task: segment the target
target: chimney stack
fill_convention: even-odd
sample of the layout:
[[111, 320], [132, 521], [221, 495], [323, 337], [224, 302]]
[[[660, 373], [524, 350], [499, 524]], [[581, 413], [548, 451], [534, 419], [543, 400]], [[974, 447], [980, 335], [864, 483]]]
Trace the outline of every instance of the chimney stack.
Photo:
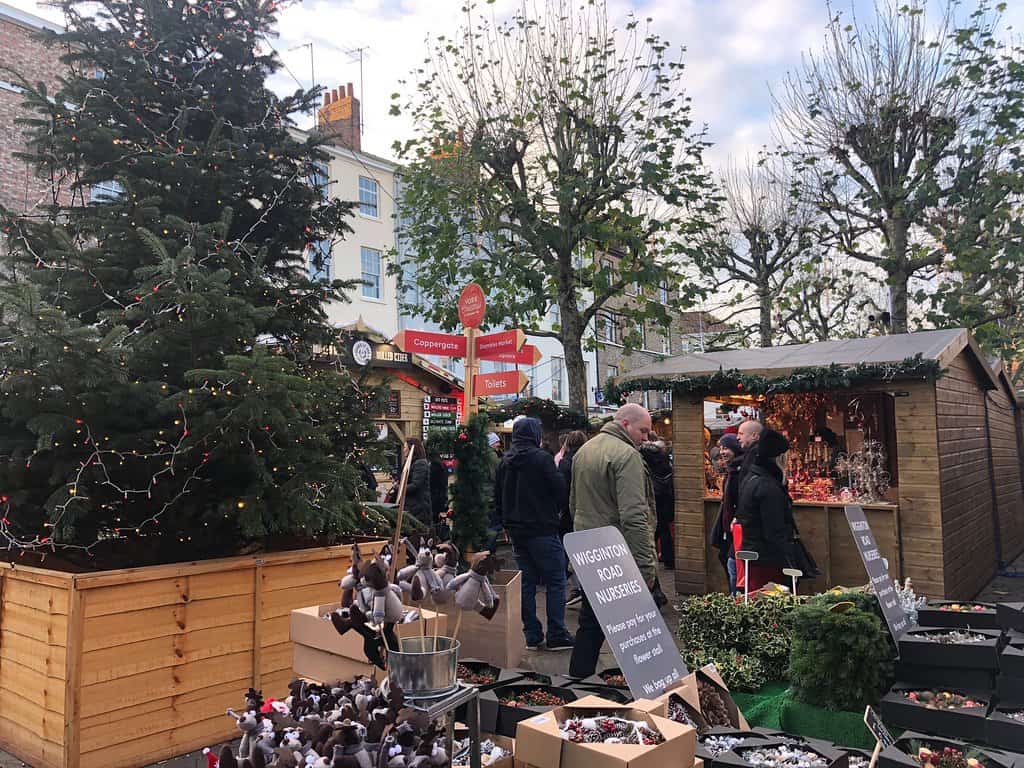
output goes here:
[[360, 102], [355, 96], [353, 82], [346, 85], [340, 85], [324, 95], [324, 104], [318, 115], [318, 128], [328, 143], [348, 148], [354, 151], [361, 151], [361, 124]]

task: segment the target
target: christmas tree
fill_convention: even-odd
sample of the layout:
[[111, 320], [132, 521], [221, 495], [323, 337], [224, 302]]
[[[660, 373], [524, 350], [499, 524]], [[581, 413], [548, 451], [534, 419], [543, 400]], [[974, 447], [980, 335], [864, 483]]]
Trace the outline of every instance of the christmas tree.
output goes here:
[[68, 70], [56, 94], [21, 73], [29, 109], [27, 157], [52, 186], [52, 201], [42, 215], [18, 216], [0, 210], [8, 243], [0, 269], [0, 544], [16, 549], [113, 550], [138, 563], [235, 552], [242, 542], [273, 534], [352, 533], [360, 528], [358, 455], [380, 407], [378, 391], [361, 386], [338, 367], [325, 369], [312, 353], [333, 340], [324, 310], [325, 301], [342, 298], [349, 285], [308, 277], [306, 253], [322, 259], [323, 245], [345, 235], [350, 205], [328, 200], [320, 184], [326, 160], [315, 139], [297, 135], [291, 116], [314, 109], [317, 93], [303, 90], [279, 99], [265, 83], [281, 65], [271, 46], [277, 3], [260, 0], [63, 0], [68, 31], [50, 37]]

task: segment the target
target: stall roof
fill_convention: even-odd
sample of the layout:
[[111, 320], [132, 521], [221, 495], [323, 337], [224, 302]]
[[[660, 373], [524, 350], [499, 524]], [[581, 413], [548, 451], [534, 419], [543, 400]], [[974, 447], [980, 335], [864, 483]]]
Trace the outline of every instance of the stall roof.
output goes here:
[[976, 362], [993, 387], [997, 386], [995, 376], [970, 333], [964, 329], [951, 329], [855, 339], [830, 341], [765, 348], [739, 349], [672, 357], [632, 371], [620, 377], [621, 382], [649, 378], [669, 380], [684, 377], [709, 376], [721, 370], [738, 370], [749, 375], [760, 375], [772, 378], [785, 376], [799, 368], [820, 367], [832, 365], [853, 366], [861, 363], [874, 364], [897, 363], [920, 354], [924, 359], [937, 361], [941, 366], [946, 366], [966, 348], [970, 347]]

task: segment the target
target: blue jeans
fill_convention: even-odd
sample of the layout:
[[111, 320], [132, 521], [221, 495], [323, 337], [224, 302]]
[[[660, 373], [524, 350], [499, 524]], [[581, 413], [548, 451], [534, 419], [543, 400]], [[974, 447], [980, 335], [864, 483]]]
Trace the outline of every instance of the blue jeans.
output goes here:
[[727, 562], [727, 569], [729, 580], [729, 585], [730, 595], [735, 595], [737, 591], [736, 583], [737, 579], [737, 567], [736, 558], [730, 557]]
[[524, 539], [513, 535], [513, 546], [517, 564], [522, 574], [521, 601], [521, 610], [524, 634], [528, 645], [538, 645], [545, 637], [536, 612], [536, 593], [538, 585], [543, 584], [546, 590], [547, 635], [549, 642], [565, 640], [570, 637], [564, 623], [566, 574], [566, 556], [558, 535], [545, 535]]

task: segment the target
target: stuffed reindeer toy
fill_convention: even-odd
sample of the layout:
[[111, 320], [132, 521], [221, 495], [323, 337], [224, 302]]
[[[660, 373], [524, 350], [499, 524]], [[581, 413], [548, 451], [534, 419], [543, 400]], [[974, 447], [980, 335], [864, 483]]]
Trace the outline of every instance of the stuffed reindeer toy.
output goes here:
[[447, 602], [453, 594], [450, 588], [451, 581], [456, 577], [460, 556], [458, 548], [451, 542], [441, 544], [434, 559], [435, 574], [442, 583], [443, 591], [437, 598], [437, 602]]
[[[442, 593], [446, 591], [442, 581], [433, 570], [434, 558], [432, 550], [433, 539], [424, 541], [416, 551], [414, 562], [398, 572], [398, 580], [403, 592], [407, 592], [414, 603], [419, 604], [425, 597], [429, 596], [433, 602], [444, 602], [445, 598]], [[406, 546], [412, 549], [411, 542], [406, 538]]]
[[455, 593], [455, 603], [460, 609], [476, 611], [486, 619], [491, 620], [497, 611], [500, 601], [490, 582], [490, 578], [499, 568], [500, 563], [493, 553], [483, 551], [475, 557], [470, 571], [454, 578], [449, 585], [449, 589]]

